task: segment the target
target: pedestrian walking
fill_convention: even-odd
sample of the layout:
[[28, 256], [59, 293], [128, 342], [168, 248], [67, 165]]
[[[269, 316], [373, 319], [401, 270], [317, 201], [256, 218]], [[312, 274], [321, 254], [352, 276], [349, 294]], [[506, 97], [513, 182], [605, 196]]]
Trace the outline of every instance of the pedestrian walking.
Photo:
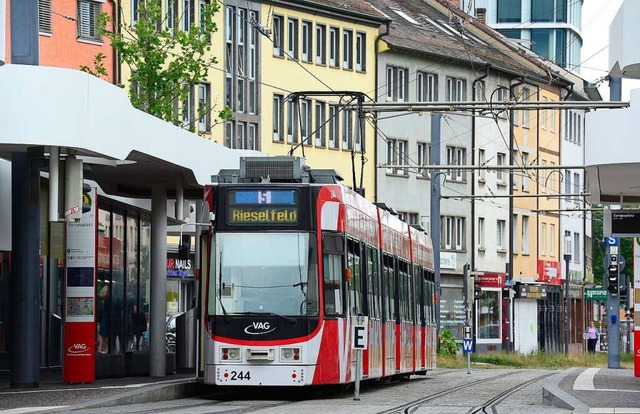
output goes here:
[[588, 347], [588, 352], [592, 353], [593, 354], [595, 353], [596, 345], [599, 338], [599, 331], [595, 326], [594, 322], [592, 321], [591, 321], [589, 326], [585, 331], [588, 335], [587, 343]]

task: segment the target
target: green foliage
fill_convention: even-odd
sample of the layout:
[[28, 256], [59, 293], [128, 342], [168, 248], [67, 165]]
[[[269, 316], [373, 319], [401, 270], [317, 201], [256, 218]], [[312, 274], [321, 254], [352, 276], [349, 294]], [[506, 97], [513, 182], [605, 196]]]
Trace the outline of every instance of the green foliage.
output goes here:
[[[207, 79], [208, 72], [218, 62], [212, 53], [211, 37], [218, 29], [213, 17], [219, 9], [217, 1], [201, 5], [199, 24], [192, 22], [188, 31], [183, 30], [183, 22], [177, 18], [167, 27], [168, 16], [162, 13], [160, 2], [140, 1], [138, 5], [138, 19], [132, 24], [123, 23], [112, 31], [106, 29], [111, 17], [104, 13], [99, 16], [98, 23], [102, 35], [111, 40], [112, 46], [122, 62], [130, 68], [129, 96], [134, 107], [176, 125], [183, 124], [183, 114], [178, 112], [178, 106], [188, 99], [190, 85], [196, 85]], [[207, 114], [211, 114], [211, 108], [206, 105], [197, 105], [196, 112], [189, 129], [195, 132], [198, 119]], [[231, 118], [231, 110], [226, 106], [212, 123], [212, 127]], [[94, 74], [101, 74], [102, 58], [96, 57], [93, 71], [85, 67], [81, 69]]]
[[92, 69], [85, 65], [81, 66], [80, 69], [82, 71], [93, 75], [97, 77], [104, 76], [105, 78], [108, 74], [103, 62], [106, 56], [100, 52], [95, 57], [93, 61], [93, 69]]
[[455, 356], [460, 347], [450, 330], [444, 328], [440, 330], [439, 337], [439, 354], [445, 356]]

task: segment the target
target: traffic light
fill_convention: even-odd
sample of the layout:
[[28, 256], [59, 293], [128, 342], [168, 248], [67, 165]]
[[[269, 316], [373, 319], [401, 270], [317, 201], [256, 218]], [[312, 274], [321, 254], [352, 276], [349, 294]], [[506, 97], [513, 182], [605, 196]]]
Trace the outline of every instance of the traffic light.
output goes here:
[[616, 295], [619, 293], [619, 285], [618, 264], [617, 255], [610, 255], [610, 262], [608, 268], [608, 284], [607, 289], [611, 294]]
[[83, 183], [82, 186], [82, 212], [83, 214], [91, 211], [91, 209], [93, 202], [91, 192], [92, 188], [89, 184]]
[[473, 279], [474, 291], [474, 300], [477, 300], [481, 298], [481, 280], [478, 278], [474, 277]]

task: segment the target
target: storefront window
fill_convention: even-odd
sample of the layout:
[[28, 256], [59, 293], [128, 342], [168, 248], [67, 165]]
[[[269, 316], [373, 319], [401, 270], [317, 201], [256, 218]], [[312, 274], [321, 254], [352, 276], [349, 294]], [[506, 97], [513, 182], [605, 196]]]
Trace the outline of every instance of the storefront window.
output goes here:
[[113, 213], [111, 246], [112, 252], [112, 270], [111, 274], [112, 278], [111, 306], [112, 328], [110, 337], [111, 353], [123, 353], [125, 349], [126, 345], [125, 312], [125, 303], [124, 252], [124, 242], [125, 226], [124, 215], [117, 213]]
[[456, 340], [462, 340], [464, 332], [464, 319], [465, 321], [464, 305], [462, 299], [462, 288], [442, 287], [441, 292], [440, 302], [441, 329], [447, 328], [452, 333]]
[[[145, 219], [140, 219], [140, 238], [139, 243], [140, 255], [140, 262], [139, 299], [141, 310], [145, 317], [148, 325], [150, 308], [149, 304], [150, 300], [150, 240], [151, 236], [150, 231], [150, 222]], [[144, 333], [142, 335], [142, 339], [139, 350], [148, 350], [148, 345], [149, 329]]]
[[111, 304], [111, 245], [110, 241], [111, 225], [111, 212], [100, 209], [98, 216], [98, 273], [97, 296], [98, 346], [98, 352], [107, 354], [110, 350], [109, 343], [109, 336], [111, 324], [110, 308]]
[[496, 340], [500, 341], [501, 337], [501, 292], [498, 290], [483, 290], [480, 300], [478, 302], [478, 308], [477, 312], [478, 318], [478, 328], [477, 339]]
[[139, 302], [138, 263], [138, 224], [136, 218], [127, 216], [126, 225], [126, 302], [127, 306], [126, 310], [127, 350], [138, 350], [141, 342], [143, 333], [147, 330], [147, 319], [141, 311]]

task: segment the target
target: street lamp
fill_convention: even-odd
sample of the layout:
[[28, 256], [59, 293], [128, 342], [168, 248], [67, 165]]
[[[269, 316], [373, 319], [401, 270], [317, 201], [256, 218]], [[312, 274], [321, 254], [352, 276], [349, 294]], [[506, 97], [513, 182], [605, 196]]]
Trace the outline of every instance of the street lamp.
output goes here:
[[565, 235], [564, 240], [564, 258], [566, 267], [565, 276], [565, 318], [565, 331], [564, 352], [566, 356], [568, 355], [569, 343], [569, 312], [570, 308], [569, 287], [569, 282], [570, 278], [569, 273], [569, 266], [571, 259], [571, 235]]

